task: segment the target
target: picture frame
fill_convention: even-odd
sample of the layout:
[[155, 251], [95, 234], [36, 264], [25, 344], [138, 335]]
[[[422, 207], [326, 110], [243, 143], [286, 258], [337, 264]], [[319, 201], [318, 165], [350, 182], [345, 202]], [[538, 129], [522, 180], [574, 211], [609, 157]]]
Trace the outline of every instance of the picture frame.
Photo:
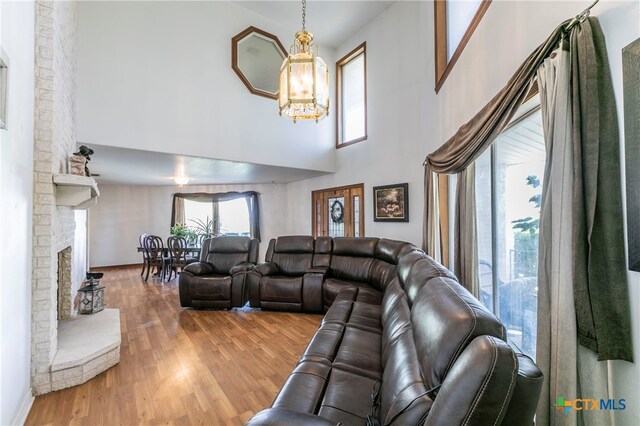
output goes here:
[[397, 184], [373, 187], [373, 213], [375, 222], [409, 222], [409, 202], [408, 183]]
[[630, 270], [640, 272], [640, 223], [637, 218], [640, 211], [640, 195], [638, 191], [638, 185], [640, 185], [640, 169], [636, 166], [640, 160], [640, 89], [640, 38], [622, 49], [623, 75], [623, 88], [624, 108], [626, 183], [628, 250], [628, 262]]

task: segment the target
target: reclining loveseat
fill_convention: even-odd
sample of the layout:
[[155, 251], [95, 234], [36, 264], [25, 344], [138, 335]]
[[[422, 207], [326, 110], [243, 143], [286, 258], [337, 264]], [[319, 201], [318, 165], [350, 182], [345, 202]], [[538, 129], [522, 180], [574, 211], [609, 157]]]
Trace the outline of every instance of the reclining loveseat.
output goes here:
[[501, 322], [461, 285], [452, 273], [411, 244], [386, 239], [368, 238], [318, 238], [294, 236], [270, 241], [265, 262], [248, 272], [250, 303], [255, 307], [326, 313], [321, 325], [270, 408], [262, 411], [249, 420], [248, 425], [420, 425], [532, 425], [543, 377], [540, 371], [530, 358], [513, 349], [506, 341], [506, 331]]

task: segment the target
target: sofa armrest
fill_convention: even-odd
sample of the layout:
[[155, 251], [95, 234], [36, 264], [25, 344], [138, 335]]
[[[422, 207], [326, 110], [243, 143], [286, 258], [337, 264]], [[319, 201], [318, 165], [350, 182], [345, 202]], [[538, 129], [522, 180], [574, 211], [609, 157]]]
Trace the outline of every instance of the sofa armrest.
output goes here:
[[195, 262], [191, 263], [184, 268], [183, 271], [188, 272], [192, 274], [197, 276], [202, 275], [209, 275], [214, 273], [214, 269], [212, 265], [208, 263], [204, 262]]
[[231, 268], [229, 273], [230, 275], [234, 275], [238, 273], [245, 272], [252, 270], [255, 266], [253, 263], [247, 262], [243, 262], [239, 264], [238, 264]]
[[278, 268], [276, 264], [269, 262], [265, 262], [267, 263], [261, 263], [257, 265], [252, 270], [262, 276], [274, 275], [278, 273]]
[[270, 425], [287, 426], [296, 426], [300, 425], [311, 426], [335, 426], [340, 424], [314, 414], [299, 412], [282, 408], [270, 408], [261, 411], [252, 417], [244, 426], [255, 426], [259, 425], [264, 426]]

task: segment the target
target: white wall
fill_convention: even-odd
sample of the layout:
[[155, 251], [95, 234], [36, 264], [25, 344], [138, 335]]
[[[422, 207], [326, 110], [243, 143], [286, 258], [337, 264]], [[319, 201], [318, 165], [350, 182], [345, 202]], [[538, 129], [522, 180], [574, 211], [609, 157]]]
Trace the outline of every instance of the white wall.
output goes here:
[[[433, 55], [422, 52], [432, 52], [433, 40], [431, 23], [433, 11], [432, 2], [397, 2], [340, 46], [336, 52], [336, 57], [340, 58], [366, 40], [368, 140], [337, 150], [337, 173], [330, 175], [289, 184], [289, 201], [290, 233], [311, 234], [311, 190], [360, 183], [365, 183], [365, 235], [399, 239], [421, 245], [423, 171], [421, 164], [425, 154], [439, 146], [441, 140], [430, 137], [436, 124], [435, 95], [432, 89], [434, 60]], [[372, 186], [409, 182], [409, 223], [392, 223], [373, 222]]]
[[170, 234], [170, 228], [172, 201], [172, 194], [178, 192], [206, 192], [215, 193], [233, 191], [259, 191], [261, 236], [260, 255], [259, 259], [263, 261], [267, 244], [270, 239], [287, 233], [287, 219], [286, 215], [287, 191], [286, 185], [276, 184], [257, 184], [253, 185], [223, 185], [201, 186], [136, 186], [104, 185], [100, 187], [101, 195], [96, 206], [89, 210], [90, 248], [90, 263], [91, 267], [142, 263], [141, 254], [137, 252], [139, 234], [148, 233], [160, 236], [165, 240]]
[[5, 243], [0, 256], [2, 276], [0, 291], [0, 424], [11, 424], [24, 421], [32, 400], [30, 382], [31, 290], [31, 255], [33, 170], [34, 98], [34, 5], [31, 1], [19, 2], [0, 2], [0, 44], [9, 61], [8, 106], [8, 119], [7, 130], [0, 130], [0, 184], [3, 207], [0, 211], [0, 233], [4, 241], [11, 241], [10, 248]]
[[[327, 171], [334, 171], [334, 120], [325, 120], [319, 124], [307, 121], [294, 124], [291, 120], [279, 117], [277, 101], [251, 94], [231, 68], [231, 38], [252, 25], [276, 35], [287, 48], [293, 41], [294, 32], [231, 2], [79, 2], [78, 95], [78, 140], [88, 145], [97, 144], [187, 155]], [[334, 62], [333, 49], [321, 46], [321, 55], [329, 65]]]

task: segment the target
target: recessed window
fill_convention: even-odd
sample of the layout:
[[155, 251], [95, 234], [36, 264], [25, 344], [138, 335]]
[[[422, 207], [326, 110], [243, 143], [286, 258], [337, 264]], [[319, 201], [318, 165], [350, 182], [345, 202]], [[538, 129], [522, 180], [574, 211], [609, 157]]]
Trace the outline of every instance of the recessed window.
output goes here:
[[545, 163], [545, 148], [540, 109], [537, 109], [521, 118], [500, 135], [493, 144], [476, 162], [476, 197], [478, 244], [478, 273], [481, 301], [498, 316], [506, 327], [509, 340], [525, 353], [535, 359], [536, 352], [538, 249], [540, 206]]
[[435, 36], [436, 92], [438, 92], [453, 67], [490, 4], [492, 0], [436, 0], [434, 4], [435, 24]]
[[363, 43], [337, 62], [337, 139], [336, 145], [338, 148], [346, 145], [365, 140], [367, 136], [366, 84], [366, 43]]

